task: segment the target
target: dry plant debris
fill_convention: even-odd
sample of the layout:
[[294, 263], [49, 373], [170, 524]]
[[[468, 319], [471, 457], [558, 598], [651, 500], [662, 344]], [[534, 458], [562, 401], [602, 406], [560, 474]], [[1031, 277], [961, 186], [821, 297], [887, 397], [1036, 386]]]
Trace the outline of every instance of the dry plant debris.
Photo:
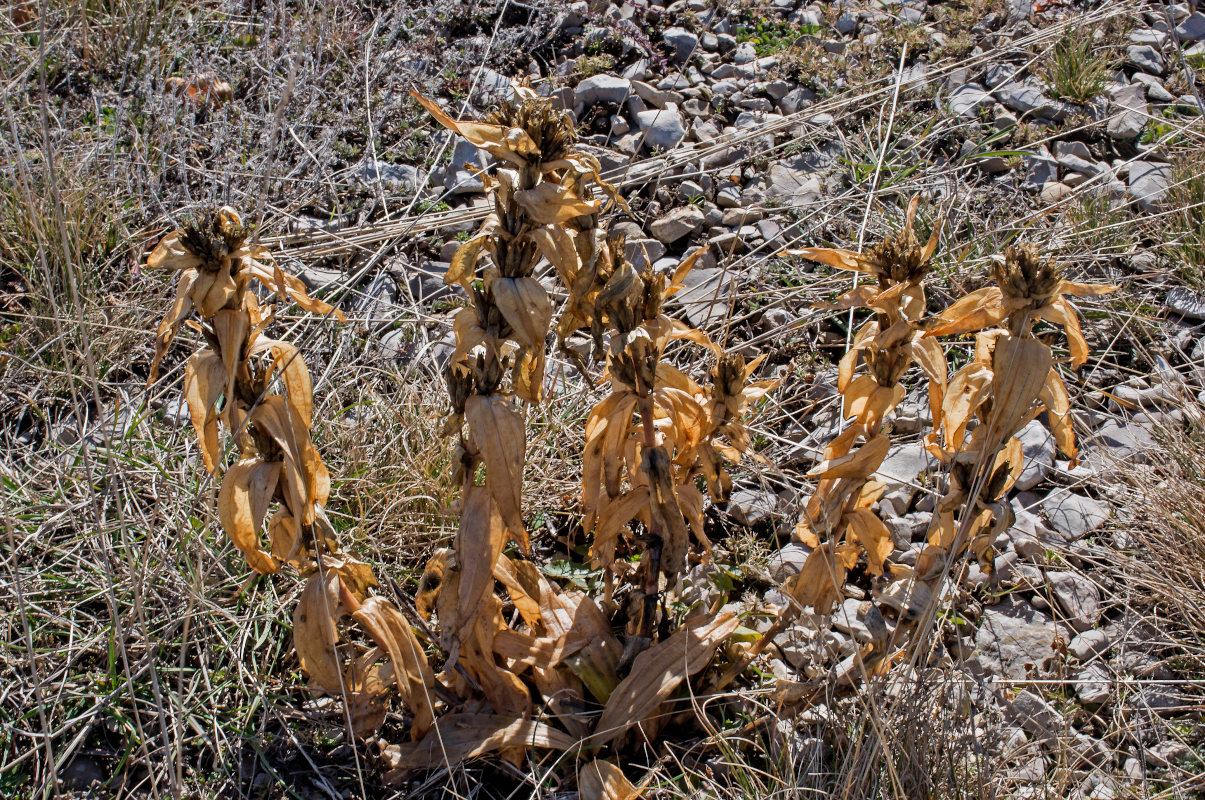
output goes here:
[[[1019, 429], [1044, 410], [1062, 452], [1075, 456], [1068, 395], [1050, 346], [1033, 334], [1038, 319], [1064, 327], [1075, 369], [1088, 357], [1074, 308], [1064, 295], [1095, 296], [1115, 288], [1062, 281], [1055, 265], [1026, 247], [1010, 248], [993, 271], [997, 285], [971, 293], [929, 319], [924, 283], [940, 235], [940, 219], [923, 246], [914, 231], [918, 197], [909, 202], [903, 228], [866, 252], [805, 247], [789, 253], [872, 278], [823, 308], [870, 311], [839, 365], [838, 383], [846, 425], [809, 475], [819, 482], [793, 535], [811, 554], [783, 588], [791, 604], [759, 639], [739, 636], [740, 616], [717, 606], [679, 615], [665, 605], [691, 566], [712, 558], [704, 523], [704, 495], [723, 502], [732, 488], [726, 464], [739, 462], [751, 448], [743, 414], [777, 385], [778, 379], [751, 380], [763, 359], [729, 353], [664, 310], [704, 251], [686, 257], [671, 276], [629, 263], [622, 235], [608, 235], [603, 213], [624, 203], [601, 178], [597, 161], [576, 148], [572, 123], [524, 86], [517, 86], [516, 99], [483, 122], [458, 122], [416, 94], [437, 120], [498, 160], [494, 170], [480, 172], [491, 209], [477, 233], [457, 248], [445, 281], [463, 287], [471, 302], [454, 317], [455, 349], [444, 370], [451, 408], [443, 432], [454, 439], [460, 523], [453, 545], [430, 558], [409, 615], [379, 594], [371, 568], [342, 552], [324, 510], [331, 482], [311, 438], [313, 400], [309, 374], [295, 346], [262, 337], [275, 315], [248, 290], [251, 278], [310, 312], [340, 317], [249, 241], [236, 213], [227, 208], [162, 240], [148, 265], [181, 271], [177, 299], [156, 333], [156, 367], [182, 320], [195, 308], [207, 347], [190, 360], [184, 386], [207, 470], [221, 474], [217, 516], [253, 570], [268, 575], [288, 564], [306, 582], [293, 617], [298, 658], [314, 689], [345, 698], [349, 726], [357, 737], [372, 737], [384, 721], [392, 689], [410, 715], [410, 743], [387, 743], [381, 752], [388, 780], [493, 752], [518, 766], [532, 747], [592, 757], [582, 768], [581, 788], [590, 797], [633, 797], [641, 794], [603, 754], [614, 756], [656, 736], [683, 687], [721, 689], [737, 679], [802, 610], [828, 614], [843, 595], [846, 575], [861, 563], [876, 585], [874, 599], [858, 609], [870, 638], [822, 681], [779, 686], [794, 708], [834, 677], [844, 685], [889, 670], [924, 640], [951, 567], [968, 547], [990, 571], [992, 540], [1013, 519], [1003, 496], [1022, 469]], [[546, 342], [553, 329], [560, 344], [588, 328], [609, 389], [585, 420], [580, 507], [591, 563], [604, 574], [600, 597], [559, 586], [542, 572], [524, 518], [525, 408], [546, 401]], [[926, 446], [949, 470], [949, 483], [916, 566], [891, 563], [892, 536], [875, 509], [886, 485], [874, 477], [891, 445], [884, 421], [905, 396], [901, 379], [915, 365], [925, 376], [934, 425]], [[951, 376], [938, 336], [977, 333], [974, 359]], [[665, 358], [672, 340], [697, 350], [684, 363], [712, 363], [707, 388]], [[548, 261], [568, 294], [559, 322], [538, 268]], [[222, 426], [239, 447], [239, 459], [223, 471]], [[366, 641], [345, 631], [349, 620], [359, 623]]]

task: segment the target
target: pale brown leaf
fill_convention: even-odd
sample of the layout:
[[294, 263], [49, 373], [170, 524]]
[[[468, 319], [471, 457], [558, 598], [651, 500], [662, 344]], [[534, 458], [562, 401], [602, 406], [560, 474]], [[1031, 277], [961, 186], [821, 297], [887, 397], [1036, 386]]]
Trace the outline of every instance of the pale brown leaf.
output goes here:
[[223, 527], [233, 543], [245, 556], [249, 566], [261, 574], [270, 574], [279, 571], [280, 565], [261, 545], [259, 534], [269, 504], [275, 491], [281, 468], [280, 461], [264, 462], [258, 458], [242, 460], [230, 467], [223, 477], [217, 500], [218, 515]]
[[403, 701], [413, 714], [414, 719], [411, 729], [411, 738], [417, 740], [423, 737], [434, 722], [434, 693], [435, 677], [420, 643], [402, 614], [382, 597], [368, 597], [352, 615], [388, 654], [398, 680], [398, 685]]
[[393, 768], [384, 776], [385, 782], [394, 782], [403, 778], [408, 772], [450, 766], [481, 755], [506, 748], [536, 748], [562, 751], [571, 749], [576, 743], [572, 737], [544, 723], [533, 720], [495, 715], [463, 713], [451, 713], [439, 719], [422, 740], [413, 744], [391, 745], [385, 756], [386, 763]]
[[526, 444], [524, 423], [520, 412], [506, 399], [497, 395], [472, 395], [465, 404], [465, 415], [470, 425], [474, 439], [480, 448], [486, 464], [486, 482], [508, 531], [524, 553], [528, 553], [530, 547], [521, 512], [523, 466]]
[[609, 742], [646, 718], [679, 687], [682, 681], [703, 669], [711, 659], [716, 649], [736, 631], [740, 624], [739, 616], [726, 612], [715, 616], [696, 617], [666, 639], [644, 651], [634, 660], [630, 674], [611, 693], [589, 743], [595, 747]]
[[606, 760], [596, 759], [581, 767], [578, 783], [579, 796], [580, 800], [638, 800], [643, 792], [630, 782], [619, 767]]

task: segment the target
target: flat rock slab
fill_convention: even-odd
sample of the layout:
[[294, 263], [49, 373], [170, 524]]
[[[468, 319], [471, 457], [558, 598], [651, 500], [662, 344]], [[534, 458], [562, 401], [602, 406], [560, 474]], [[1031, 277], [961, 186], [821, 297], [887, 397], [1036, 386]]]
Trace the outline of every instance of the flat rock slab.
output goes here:
[[1130, 165], [1128, 181], [1128, 192], [1133, 199], [1137, 201], [1141, 209], [1148, 212], [1155, 211], [1164, 198], [1171, 179], [1171, 166], [1167, 164], [1160, 164], [1136, 161]]
[[728, 304], [730, 275], [720, 268], [703, 268], [697, 267], [688, 273], [683, 280], [683, 288], [674, 298], [682, 305], [691, 324], [696, 327], [701, 327], [711, 322], [719, 322], [726, 318], [729, 312]]
[[1070, 541], [1080, 539], [1098, 528], [1110, 517], [1110, 510], [1107, 505], [1087, 496], [1074, 494], [1065, 489], [1060, 489], [1050, 494], [1041, 504], [1042, 509], [1054, 529]]
[[1049, 673], [1057, 656], [1053, 642], [1060, 633], [1065, 640], [1070, 638], [1068, 628], [1057, 623], [1049, 616], [1033, 608], [1029, 603], [1010, 596], [998, 605], [985, 608], [975, 640], [977, 653], [967, 662], [968, 668], [986, 676], [996, 676], [1013, 680], [1023, 680], [1030, 676], [1031, 670], [1039, 676]]
[[1100, 620], [1102, 613], [1100, 590], [1090, 579], [1073, 572], [1048, 572], [1047, 577], [1048, 584], [1056, 602], [1065, 615], [1068, 622], [1077, 631], [1083, 632], [1088, 630]]

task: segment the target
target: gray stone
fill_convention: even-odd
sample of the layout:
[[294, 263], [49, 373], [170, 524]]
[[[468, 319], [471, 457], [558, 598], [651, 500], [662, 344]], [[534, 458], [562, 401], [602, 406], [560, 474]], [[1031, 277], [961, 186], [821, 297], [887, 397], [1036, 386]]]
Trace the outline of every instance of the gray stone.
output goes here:
[[1131, 163], [1128, 179], [1128, 192], [1138, 203], [1141, 209], [1148, 212], [1157, 210], [1166, 193], [1171, 180], [1171, 166], [1167, 164], [1159, 164], [1141, 161]]
[[1149, 113], [1143, 84], [1136, 82], [1113, 92], [1113, 109], [1106, 128], [1108, 135], [1115, 139], [1130, 140], [1137, 138], [1141, 133]]
[[1175, 32], [1178, 39], [1183, 43], [1195, 42], [1205, 39], [1205, 13], [1197, 11], [1185, 19], [1185, 20], [1175, 27]]
[[681, 303], [691, 324], [696, 327], [701, 327], [709, 323], [719, 322], [728, 316], [729, 276], [724, 270], [716, 268], [696, 267], [686, 275], [683, 282], [684, 288], [674, 296], [675, 300]]
[[1074, 494], [1066, 489], [1058, 489], [1041, 502], [1042, 509], [1055, 530], [1070, 541], [1077, 540], [1098, 528], [1110, 517], [1110, 511], [1108, 506], [1090, 497]]
[[856, 32], [858, 25], [858, 19], [852, 14], [848, 13], [844, 13], [837, 20], [834, 27], [839, 34], [846, 35], [851, 35]]
[[1132, 45], [1127, 48], [1127, 60], [1136, 67], [1144, 72], [1160, 76], [1164, 71], [1165, 67], [1163, 59], [1158, 50], [1148, 45]]
[[1052, 181], [1043, 185], [1040, 194], [1040, 200], [1044, 203], [1049, 204], [1053, 204], [1061, 201], [1070, 195], [1073, 190], [1071, 186], [1057, 181]]
[[370, 184], [377, 182], [396, 188], [416, 189], [423, 185], [422, 174], [415, 166], [403, 164], [397, 164], [376, 160], [367, 160], [362, 167], [360, 176], [363, 181]]
[[1146, 93], [1148, 98], [1152, 101], [1160, 103], [1172, 103], [1176, 101], [1176, 96], [1167, 90], [1161, 79], [1156, 76], [1149, 75], [1145, 73], [1135, 73], [1133, 76], [1133, 81], [1146, 87]]
[[902, 485], [916, 483], [920, 474], [929, 472], [935, 467], [936, 461], [919, 441], [893, 446], [873, 477], [886, 483], [889, 490]]
[[1005, 63], [989, 65], [985, 76], [985, 82], [988, 88], [995, 88], [1004, 84], [1011, 80], [1015, 74], [1017, 70], [1015, 65]]
[[752, 488], [742, 488], [733, 491], [727, 506], [726, 513], [739, 524], [748, 527], [754, 527], [772, 520], [777, 511], [779, 499], [776, 494], [767, 490]]
[[1069, 651], [1082, 663], [1086, 663], [1096, 657], [1107, 653], [1112, 645], [1112, 638], [1106, 631], [1098, 629], [1089, 629], [1078, 634], [1069, 642]]
[[1010, 168], [1009, 163], [1004, 157], [993, 155], [976, 158], [974, 163], [977, 168], [988, 174], [999, 174], [1008, 172]]
[[1145, 452], [1157, 446], [1157, 442], [1148, 430], [1141, 425], [1109, 420], [1096, 431], [1091, 440], [1095, 448], [1111, 461], [1143, 461]]
[[794, 114], [817, 101], [817, 96], [815, 92], [802, 86], [787, 93], [779, 102], [779, 108], [785, 114]]
[[1047, 577], [1048, 583], [1055, 600], [1065, 614], [1070, 625], [1076, 630], [1081, 632], [1089, 629], [1100, 619], [1102, 612], [1100, 590], [1093, 582], [1074, 572], [1048, 572]]
[[[625, 245], [625, 256], [632, 264], [634, 268], [640, 269], [646, 264], [654, 264], [666, 254], [666, 245], [654, 239], [628, 239]], [[647, 261], [645, 256], [647, 253]]]
[[681, 64], [686, 62], [694, 52], [698, 44], [698, 37], [693, 33], [683, 28], [677, 27], [672, 27], [665, 30], [663, 34], [663, 39], [673, 52], [672, 59], [674, 63]]
[[733, 52], [732, 57], [733, 64], [738, 66], [751, 63], [757, 59], [755, 46], [747, 41], [738, 45]]
[[1021, 441], [1024, 458], [1024, 468], [1015, 485], [1016, 490], [1026, 491], [1041, 483], [1052, 471], [1057, 450], [1053, 436], [1042, 424], [1039, 420], [1032, 420], [1017, 434]]
[[574, 91], [576, 102], [589, 106], [597, 102], [605, 102], [619, 104], [625, 101], [631, 93], [631, 81], [625, 78], [604, 74], [599, 74], [587, 78], [578, 83]]
[[1065, 103], [1053, 100], [1045, 95], [1046, 87], [1042, 82], [1031, 77], [1020, 82], [1013, 82], [1002, 85], [994, 90], [996, 98], [1008, 108], [1018, 113], [1034, 115], [1040, 118], [1061, 121], [1069, 115], [1070, 107]]
[[1193, 319], [1205, 320], [1205, 296], [1184, 287], [1174, 287], [1168, 291], [1165, 302], [1169, 309], [1179, 315]]
[[653, 237], [665, 244], [669, 244], [699, 230], [703, 227], [705, 220], [703, 212], [694, 205], [686, 205], [674, 209], [660, 219], [653, 221], [650, 227]]
[[1057, 162], [1051, 157], [1044, 147], [1039, 153], [1024, 156], [1022, 161], [1025, 171], [1023, 184], [1025, 188], [1034, 191], [1039, 191], [1048, 183], [1057, 180]]
[[812, 174], [791, 168], [781, 163], [775, 163], [770, 167], [766, 195], [768, 199], [776, 200], [793, 207], [803, 206], [819, 200], [823, 195], [823, 189], [819, 178]]
[[801, 571], [804, 564], [813, 549], [799, 543], [789, 543], [770, 556], [768, 565], [771, 577], [780, 583]]
[[677, 146], [685, 136], [686, 130], [683, 119], [676, 106], [671, 104], [662, 109], [656, 109], [639, 112], [635, 115], [637, 123], [645, 135], [645, 142], [648, 147], [663, 150], [667, 150]]
[[480, 177], [474, 175], [463, 167], [466, 163], [478, 168], [483, 166], [481, 155], [475, 146], [463, 139], [457, 139], [453, 152], [452, 161], [445, 179], [445, 186], [453, 195], [472, 194], [483, 191], [484, 185]]
[[1061, 634], [1061, 626], [1026, 602], [1010, 595], [998, 605], [986, 607], [982, 613], [980, 626], [975, 638], [978, 652], [967, 665], [987, 676], [997, 676], [1013, 680], [1022, 680], [1029, 677], [1031, 667], [1038, 676], [1049, 673], [1056, 658], [1056, 652], [1053, 645], [1056, 636]]
[[1066, 723], [1061, 714], [1057, 711], [1039, 695], [1029, 690], [1022, 690], [1012, 700], [1009, 705], [1013, 720], [1035, 739], [1042, 741], [1051, 741], [1066, 728]]
[[1061, 164], [1064, 158], [1071, 156], [1077, 157], [1089, 162], [1093, 160], [1093, 156], [1089, 148], [1084, 142], [1076, 140], [1077, 141], [1060, 141], [1054, 143], [1054, 154]]
[[947, 101], [948, 109], [954, 114], [978, 120], [980, 109], [991, 108], [995, 102], [993, 96], [985, 91], [982, 87], [976, 84], [966, 84], [953, 90]]

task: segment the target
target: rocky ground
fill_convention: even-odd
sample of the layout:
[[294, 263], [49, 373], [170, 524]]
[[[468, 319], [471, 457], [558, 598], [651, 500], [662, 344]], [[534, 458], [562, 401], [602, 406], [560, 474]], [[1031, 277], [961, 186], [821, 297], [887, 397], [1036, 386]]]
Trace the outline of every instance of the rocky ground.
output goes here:
[[[452, 253], [485, 214], [477, 151], [435, 128], [407, 95], [412, 87], [467, 116], [511, 96], [511, 80], [523, 78], [576, 118], [586, 150], [597, 157], [634, 212], [614, 222], [633, 261], [671, 272], [695, 248], [707, 250], [673, 311], [730, 347], [767, 356], [762, 372], [784, 380], [770, 402], [757, 411], [756, 443], [765, 460], [740, 471], [726, 508], [709, 508], [721, 571], [755, 628], [769, 626], [777, 607], [775, 586], [800, 568], [808, 548], [789, 540], [813, 485], [804, 476], [841, 425], [835, 365], [851, 334], [848, 314], [812, 306], [850, 288], [850, 277], [780, 253], [793, 245], [862, 248], [898, 226], [913, 194], [925, 231], [945, 215], [931, 294], [931, 311], [983, 284], [993, 256], [1017, 240], [1031, 241], [1066, 264], [1072, 278], [1115, 283], [1119, 291], [1080, 305], [1092, 357], [1078, 376], [1067, 375], [1081, 448], [1080, 464], [1063, 461], [1041, 419], [1022, 432], [1026, 467], [1011, 499], [1017, 522], [996, 541], [995, 570], [967, 566], [950, 592], [928, 665], [902, 670], [866, 698], [833, 700], [779, 730], [794, 771], [754, 791], [725, 758], [697, 767], [717, 794], [840, 786], [861, 750], [833, 730], [882, 703], [890, 753], [903, 752], [897, 783], [860, 776], [864, 796], [1193, 797], [1205, 789], [1205, 12], [1196, 3], [856, 0], [813, 4], [787, 0], [332, 7], [293, 14], [286, 6], [192, 9], [172, 6], [166, 29], [143, 35], [157, 44], [108, 56], [73, 32], [48, 41], [54, 60], [39, 61], [33, 27], [53, 20], [13, 17], [10, 33], [30, 60], [7, 75], [29, 106], [7, 114], [2, 279], [7, 592], [27, 612], [4, 623], [0, 788], [25, 793], [45, 779], [44, 742], [66, 789], [83, 790], [95, 778], [140, 794], [184, 786], [275, 797], [283, 785], [303, 797], [363, 792], [336, 719], [306, 699], [275, 622], [292, 603], [287, 589], [247, 585], [221, 539], [201, 534], [213, 489], [196, 478], [179, 396], [182, 345], [166, 385], [145, 393], [151, 327], [169, 293], [160, 276], [145, 276], [139, 254], [186, 212], [213, 201], [252, 209], [266, 240], [322, 296], [338, 301], [352, 322], [338, 330], [294, 317], [326, 415], [340, 520], [367, 558], [396, 568], [401, 581], [451, 528], [446, 460], [434, 420], [441, 409], [438, 367], [450, 351], [458, 288], [443, 285]], [[549, 369], [550, 407], [533, 413], [537, 456], [527, 478], [546, 517], [545, 547], [581, 580], [590, 579], [564, 548], [573, 524], [576, 436], [592, 398], [590, 386], [566, 362]], [[929, 412], [918, 385], [889, 421], [896, 444], [877, 476], [890, 486], [878, 509], [894, 534], [893, 562], [913, 565], [922, 547], [942, 481], [919, 439]], [[832, 616], [805, 616], [760, 667], [769, 679], [812, 680], [852, 652], [867, 633], [861, 603], [876, 589], [855, 586]], [[163, 91], [167, 76], [209, 74], [232, 85], [228, 105], [190, 102]], [[712, 570], [691, 576], [701, 598], [721, 590]], [[227, 616], [189, 633], [198, 606]], [[242, 700], [234, 718], [196, 707]], [[247, 664], [227, 676], [226, 649], [235, 648]], [[179, 697], [158, 715], [148, 693]], [[45, 200], [78, 216], [62, 227]], [[180, 783], [147, 777], [164, 764]]]

